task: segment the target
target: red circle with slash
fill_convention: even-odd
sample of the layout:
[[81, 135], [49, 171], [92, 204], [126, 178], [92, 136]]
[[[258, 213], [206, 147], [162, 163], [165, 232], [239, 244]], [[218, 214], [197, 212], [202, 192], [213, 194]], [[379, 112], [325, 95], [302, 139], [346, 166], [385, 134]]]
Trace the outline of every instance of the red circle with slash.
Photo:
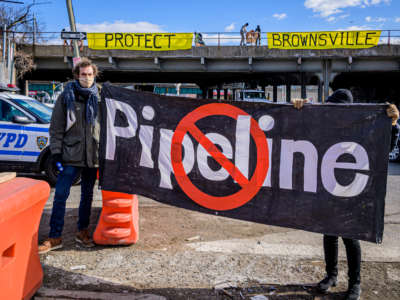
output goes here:
[[[171, 151], [171, 157], [172, 165], [177, 182], [186, 195], [198, 204], [204, 207], [215, 210], [229, 210], [242, 206], [252, 199], [258, 192], [262, 186], [266, 177], [269, 166], [269, 149], [265, 134], [259, 127], [257, 123], [252, 117], [250, 123], [250, 133], [255, 143], [257, 151], [257, 164], [252, 177], [249, 181], [241, 172], [201, 131], [195, 124], [199, 120], [206, 117], [218, 115], [227, 116], [237, 120], [238, 116], [250, 116], [246, 112], [232, 105], [221, 103], [213, 103], [201, 106], [188, 114], [180, 121], [176, 129], [172, 138]], [[186, 133], [190, 133], [196, 141], [200, 143], [209, 153], [232, 177], [242, 188], [237, 192], [231, 195], [223, 196], [213, 196], [206, 193], [197, 188], [191, 181], [184, 170], [182, 159], [182, 143]]]

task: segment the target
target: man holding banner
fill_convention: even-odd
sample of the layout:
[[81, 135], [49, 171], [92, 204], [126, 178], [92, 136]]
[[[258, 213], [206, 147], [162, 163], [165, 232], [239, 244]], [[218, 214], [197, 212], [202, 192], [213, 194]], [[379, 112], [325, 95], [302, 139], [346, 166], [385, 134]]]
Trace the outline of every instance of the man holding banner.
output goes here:
[[[361, 252], [361, 249], [359, 240], [342, 237], [346, 250], [348, 266], [348, 288], [345, 300], [356, 300], [360, 299], [361, 290], [360, 285]], [[317, 287], [320, 292], [325, 293], [333, 286], [336, 286], [338, 273], [338, 236], [335, 236], [324, 234], [323, 239], [324, 254], [326, 266], [326, 277], [318, 283]], [[394, 104], [390, 104], [386, 111], [387, 115], [392, 119], [392, 128], [391, 147], [390, 151], [392, 151], [397, 142], [399, 131], [397, 120], [399, 117], [399, 112], [397, 108]], [[353, 97], [350, 91], [346, 89], [338, 89], [327, 99], [327, 103], [353, 103]], [[293, 101], [296, 108], [300, 109], [307, 100], [298, 99]]]

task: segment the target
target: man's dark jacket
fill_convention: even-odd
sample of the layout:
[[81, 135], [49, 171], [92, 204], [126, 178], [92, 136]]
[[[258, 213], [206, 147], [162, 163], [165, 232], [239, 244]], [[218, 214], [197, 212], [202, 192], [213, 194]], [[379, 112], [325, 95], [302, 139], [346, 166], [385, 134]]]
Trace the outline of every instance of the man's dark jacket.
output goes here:
[[[50, 127], [49, 131], [50, 135], [50, 148], [52, 155], [57, 154], [62, 154], [62, 164], [72, 166], [93, 168], [98, 167], [98, 155], [100, 131], [100, 108], [98, 111], [94, 126], [87, 123], [85, 119], [86, 113], [86, 99], [77, 93], [75, 93], [75, 111], [76, 121], [68, 131], [66, 131], [67, 117], [67, 110], [64, 98], [64, 92], [57, 99], [52, 115]], [[101, 98], [98, 96], [99, 102]]]

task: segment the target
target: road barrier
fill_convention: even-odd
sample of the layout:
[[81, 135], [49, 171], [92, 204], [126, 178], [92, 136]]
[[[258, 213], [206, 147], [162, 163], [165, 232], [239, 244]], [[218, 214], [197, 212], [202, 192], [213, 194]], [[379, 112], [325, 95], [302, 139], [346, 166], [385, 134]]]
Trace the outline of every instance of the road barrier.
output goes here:
[[45, 204], [50, 194], [50, 187], [46, 182], [27, 178], [14, 178], [0, 184], [0, 252], [1, 256], [0, 265], [0, 289], [1, 299], [13, 300], [30, 299], [41, 285], [43, 278], [43, 271], [40, 262], [38, 252], [38, 231], [41, 215]]
[[103, 205], [100, 217], [95, 231], [93, 237], [95, 243], [103, 245], [129, 245], [137, 242], [139, 235], [139, 223], [138, 200], [136, 195], [122, 193], [102, 190], [102, 195]]

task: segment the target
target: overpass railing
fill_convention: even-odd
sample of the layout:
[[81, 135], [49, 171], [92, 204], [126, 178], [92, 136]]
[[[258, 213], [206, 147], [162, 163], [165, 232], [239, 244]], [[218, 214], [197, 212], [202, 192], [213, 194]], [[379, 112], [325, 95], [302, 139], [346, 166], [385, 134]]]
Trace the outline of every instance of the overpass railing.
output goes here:
[[[240, 32], [205, 32], [201, 33], [206, 45], [219, 46], [227, 46], [240, 45], [241, 37]], [[400, 45], [400, 30], [382, 30], [381, 36], [378, 45]], [[267, 32], [261, 32], [261, 46], [268, 46], [267, 37]]]
[[[36, 44], [60, 45], [65, 42], [60, 37], [60, 32], [28, 32], [6, 31], [7, 36], [8, 38], [17, 42]], [[204, 41], [206, 46], [236, 46], [240, 45], [241, 37], [239, 32], [201, 32], [203, 41]], [[382, 30], [381, 36], [378, 45], [400, 45], [400, 30]], [[267, 37], [267, 32], [261, 32], [261, 46], [268, 46]], [[0, 36], [3, 36], [1, 29], [0, 31]], [[193, 37], [193, 46], [195, 46], [194, 39]], [[86, 40], [83, 44], [87, 44]]]

